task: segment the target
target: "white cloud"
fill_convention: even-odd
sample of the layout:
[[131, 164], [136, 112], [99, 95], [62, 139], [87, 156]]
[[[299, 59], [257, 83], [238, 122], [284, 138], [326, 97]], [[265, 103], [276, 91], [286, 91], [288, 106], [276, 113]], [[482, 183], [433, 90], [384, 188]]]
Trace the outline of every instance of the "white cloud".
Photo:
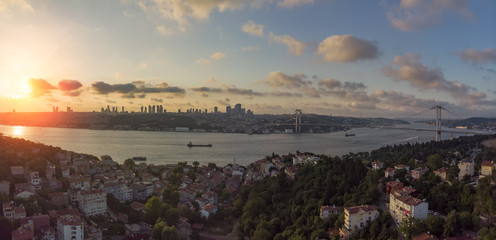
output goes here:
[[227, 10], [236, 10], [242, 8], [244, 5], [242, 0], [142, 0], [137, 3], [146, 14], [152, 14], [157, 15], [161, 18], [173, 21], [177, 23], [179, 30], [184, 31], [190, 24], [191, 19], [198, 20], [207, 20], [212, 12], [212, 11], [216, 10], [219, 12], [223, 12]]
[[251, 35], [254, 35], [262, 37], [264, 36], [264, 26], [262, 25], [256, 24], [254, 21], [250, 20], [248, 22], [241, 27], [242, 31], [247, 33]]
[[155, 30], [160, 34], [164, 36], [169, 36], [173, 34], [174, 32], [174, 30], [170, 28], [166, 28], [163, 26], [157, 26]]
[[269, 39], [274, 42], [277, 42], [286, 44], [290, 53], [291, 53], [298, 56], [302, 55], [306, 46], [306, 44], [300, 41], [299, 41], [288, 35], [281, 35], [283, 36], [276, 35], [270, 31], [269, 35]]
[[211, 59], [219, 61], [220, 60], [227, 58], [227, 54], [221, 52], [217, 52], [213, 54], [210, 57]]
[[309, 85], [312, 83], [310, 81], [306, 80], [307, 78], [304, 74], [300, 73], [294, 74], [296, 75], [291, 76], [279, 71], [269, 73], [267, 78], [259, 81], [265, 85], [278, 88], [280, 87], [289, 88], [297, 88]]
[[248, 47], [243, 47], [242, 50], [243, 52], [247, 52], [258, 51], [259, 49], [259, 47], [255, 46], [246, 46]]
[[200, 59], [195, 60], [195, 63], [200, 64], [208, 65], [212, 63], [214, 61], [219, 61], [223, 59], [227, 58], [227, 54], [222, 52], [215, 52], [207, 59], [200, 58]]
[[[267, 36], [270, 41], [280, 43], [287, 45], [289, 52], [293, 54], [298, 56], [302, 55], [306, 46], [304, 42], [299, 41], [289, 35], [277, 35], [270, 31]], [[242, 31], [247, 33], [251, 35], [255, 35], [261, 37], [265, 37], [264, 26], [260, 24], [256, 24], [254, 21], [250, 20], [241, 27]]]
[[295, 7], [306, 4], [313, 4], [314, 0], [281, 0], [283, 1], [280, 1], [276, 4], [280, 7], [289, 8]]
[[463, 61], [470, 61], [474, 63], [475, 64], [480, 63], [484, 64], [490, 62], [496, 63], [496, 49], [491, 49], [477, 50], [469, 48], [465, 50], [460, 52], [455, 52], [455, 54], [459, 54]]
[[378, 54], [378, 50], [376, 44], [374, 42], [357, 38], [352, 35], [334, 35], [327, 38], [319, 44], [317, 51], [318, 54], [322, 56], [324, 62], [352, 62], [360, 60], [377, 58]]
[[15, 9], [19, 9], [23, 11], [27, 11], [32, 12], [34, 11], [31, 4], [30, 4], [25, 0], [0, 0], [0, 13]]
[[472, 13], [468, 5], [466, 0], [428, 0], [430, 1], [422, 0], [401, 0], [400, 5], [391, 8], [387, 15], [393, 26], [404, 31], [413, 31], [427, 28], [435, 26], [441, 22], [444, 12], [450, 10], [456, 12], [464, 18], [467, 19], [472, 19]]
[[441, 69], [439, 68], [430, 68], [419, 61], [423, 57], [419, 54], [409, 53], [394, 58], [391, 65], [383, 68], [383, 72], [386, 76], [391, 78], [395, 81], [404, 81], [409, 83], [410, 85], [419, 89], [434, 89], [438, 91], [443, 91], [449, 93], [454, 99], [466, 104], [483, 105], [488, 105], [495, 101], [486, 101], [487, 95], [472, 87], [456, 81], [451, 81], [446, 79]]

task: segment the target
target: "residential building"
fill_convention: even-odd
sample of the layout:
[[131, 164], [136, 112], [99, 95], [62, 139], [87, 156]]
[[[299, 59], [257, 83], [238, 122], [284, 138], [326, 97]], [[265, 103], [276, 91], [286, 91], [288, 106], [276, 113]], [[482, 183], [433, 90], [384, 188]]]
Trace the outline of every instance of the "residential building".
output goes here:
[[74, 190], [74, 189], [78, 189], [82, 190], [86, 189], [90, 189], [91, 178], [87, 177], [73, 177], [69, 180], [70, 184], [70, 188]]
[[68, 199], [69, 201], [69, 197], [67, 192], [53, 192], [55, 193], [50, 193], [48, 194], [48, 198], [51, 204], [52, 204], [59, 207], [64, 206], [64, 205], [67, 206], [69, 205]]
[[14, 166], [10, 167], [11, 171], [11, 175], [16, 176], [24, 176], [25, 173], [24, 168], [25, 167], [19, 166]]
[[124, 203], [129, 202], [133, 200], [133, 189], [132, 189], [127, 186], [123, 184], [121, 184], [116, 194], [114, 194], [115, 198], [121, 202], [122, 203]]
[[45, 174], [48, 179], [52, 178], [54, 177], [56, 172], [56, 168], [55, 165], [54, 165], [50, 163], [49, 162], [46, 166]]
[[206, 217], [204, 218], [208, 219], [210, 215], [215, 214], [217, 211], [218, 210], [216, 205], [209, 204], [205, 204], [207, 205], [204, 205], [202, 210], [201, 211], [201, 217]]
[[395, 181], [390, 181], [385, 183], [385, 194], [388, 195], [393, 191], [399, 189], [403, 188], [404, 186], [404, 185], [401, 181], [397, 180]]
[[395, 171], [395, 169], [393, 168], [386, 168], [385, 172], [385, 176], [386, 178], [391, 177], [391, 178], [394, 177]]
[[332, 214], [337, 215], [341, 213], [342, 209], [342, 207], [337, 207], [334, 205], [332, 206], [321, 206], [320, 211], [320, 218], [322, 219], [326, 219]]
[[372, 165], [372, 169], [377, 170], [382, 169], [384, 166], [383, 162], [378, 161], [374, 161], [370, 164]]
[[15, 206], [13, 201], [10, 202], [6, 202], [2, 204], [3, 206], [3, 216], [10, 220], [11, 222], [18, 219], [25, 218], [26, 216], [26, 211], [23, 205], [17, 206]]
[[133, 183], [130, 187], [133, 191], [133, 198], [137, 200], [145, 200], [153, 194], [154, 189], [154, 185], [150, 182], [139, 182], [137, 183]]
[[34, 236], [33, 223], [28, 223], [30, 224], [23, 225], [20, 227], [16, 229], [11, 232], [11, 239], [14, 240], [30, 240], [34, 239]]
[[396, 165], [394, 168], [397, 170], [404, 169], [408, 172], [410, 171], [410, 166], [406, 165]]
[[35, 193], [31, 191], [27, 190], [20, 190], [16, 192], [15, 191], [14, 196], [17, 198], [28, 199], [35, 195]]
[[50, 225], [50, 217], [47, 215], [40, 215], [36, 216], [26, 217], [19, 220], [20, 225], [33, 224], [32, 228], [34, 232], [35, 235], [38, 235], [41, 231], [42, 228], [49, 227]]
[[418, 180], [424, 175], [426, 174], [424, 173], [427, 173], [429, 169], [424, 167], [419, 167], [414, 169], [410, 172], [412, 179], [417, 180]]
[[0, 181], [0, 193], [3, 193], [4, 195], [9, 196], [10, 192], [10, 182], [8, 181], [2, 181], [4, 180]]
[[458, 178], [461, 179], [466, 175], [473, 176], [474, 172], [474, 165], [473, 161], [467, 160], [463, 160], [458, 163], [459, 170], [460, 169]]
[[481, 166], [481, 176], [488, 176], [492, 175], [493, 166], [494, 166], [492, 161], [482, 161]]
[[427, 218], [428, 210], [428, 203], [424, 201], [412, 196], [412, 193], [416, 191], [415, 189], [411, 188], [403, 188], [391, 192], [390, 197], [390, 212], [393, 217], [398, 224], [405, 218], [409, 216], [422, 220]]
[[78, 196], [79, 208], [81, 212], [87, 216], [92, 216], [102, 214], [106, 212], [107, 208], [107, 202], [106, 195], [103, 191], [99, 190], [84, 190], [79, 192]]
[[63, 215], [59, 217], [58, 216], [57, 223], [58, 235], [60, 240], [84, 240], [84, 223], [82, 219], [78, 216], [76, 215]]
[[424, 233], [417, 235], [413, 237], [413, 240], [438, 240], [440, 239], [435, 236], [435, 235], [424, 232]]
[[102, 240], [102, 235], [103, 235], [101, 230], [92, 225], [90, 225], [86, 227], [85, 232], [85, 240]]
[[139, 202], [135, 202], [135, 201], [130, 204], [130, 206], [131, 208], [137, 211], [139, 211], [143, 213], [147, 210], [146, 209], [145, 204]]
[[30, 172], [28, 176], [29, 182], [30, 183], [34, 186], [35, 186], [35, 190], [40, 190], [41, 188], [40, 183], [41, 185], [41, 179], [39, 175], [39, 172], [35, 171], [31, 172]]
[[434, 174], [438, 176], [444, 181], [446, 181], [447, 177], [448, 169], [443, 167], [444, 168], [440, 168], [436, 170], [434, 170]]
[[379, 216], [379, 212], [375, 206], [367, 205], [360, 205], [362, 206], [346, 207], [344, 208], [345, 218], [345, 222], [343, 226], [339, 229], [341, 238], [346, 238], [360, 230], [365, 227], [368, 221], [373, 221]]

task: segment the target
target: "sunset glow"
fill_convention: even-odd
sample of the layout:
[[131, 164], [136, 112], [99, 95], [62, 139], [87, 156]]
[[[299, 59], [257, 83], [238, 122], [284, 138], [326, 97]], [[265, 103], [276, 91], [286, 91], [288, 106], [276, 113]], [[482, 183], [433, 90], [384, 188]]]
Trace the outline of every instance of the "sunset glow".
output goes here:
[[24, 128], [23, 126], [15, 126], [14, 128], [13, 126], [13, 130], [12, 134], [17, 137], [19, 137], [23, 136]]
[[221, 110], [239, 103], [257, 113], [291, 113], [298, 108], [305, 112], [329, 115], [401, 117], [440, 104], [462, 116], [488, 116], [496, 111], [496, 36], [486, 29], [493, 29], [496, 7], [492, 0], [470, 1], [424, 1], [324, 1], [320, 0], [228, 1], [196, 1], [182, 0], [173, 5], [170, 1], [86, 1], [82, 3], [71, 1], [9, 1], [0, 10], [0, 73], [0, 112], [49, 111], [56, 105], [62, 109], [69, 107], [80, 112], [98, 111], [109, 105], [137, 112], [142, 106], [163, 105], [169, 113], [192, 108], [213, 110], [215, 105]]

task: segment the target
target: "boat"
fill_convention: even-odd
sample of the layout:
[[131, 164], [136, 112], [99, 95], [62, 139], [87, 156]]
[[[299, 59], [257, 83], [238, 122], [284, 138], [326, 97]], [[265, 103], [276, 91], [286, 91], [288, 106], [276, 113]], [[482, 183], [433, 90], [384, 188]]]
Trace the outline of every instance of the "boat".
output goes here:
[[146, 157], [133, 157], [132, 160], [135, 161], [146, 161]]
[[199, 144], [194, 145], [196, 144], [192, 144], [191, 140], [187, 145], [189, 147], [212, 147], [212, 144], [198, 145]]
[[345, 133], [345, 137], [350, 137], [355, 136], [355, 133]]

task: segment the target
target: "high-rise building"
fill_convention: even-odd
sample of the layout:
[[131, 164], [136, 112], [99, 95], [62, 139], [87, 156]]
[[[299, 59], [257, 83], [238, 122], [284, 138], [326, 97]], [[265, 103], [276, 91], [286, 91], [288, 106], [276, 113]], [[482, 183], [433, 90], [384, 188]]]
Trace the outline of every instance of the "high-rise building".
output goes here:
[[214, 108], [214, 113], [218, 113], [218, 107], [216, 105]]
[[231, 106], [227, 105], [229, 106], [226, 106], [226, 113], [227, 115], [231, 115], [231, 109], [232, 111]]

